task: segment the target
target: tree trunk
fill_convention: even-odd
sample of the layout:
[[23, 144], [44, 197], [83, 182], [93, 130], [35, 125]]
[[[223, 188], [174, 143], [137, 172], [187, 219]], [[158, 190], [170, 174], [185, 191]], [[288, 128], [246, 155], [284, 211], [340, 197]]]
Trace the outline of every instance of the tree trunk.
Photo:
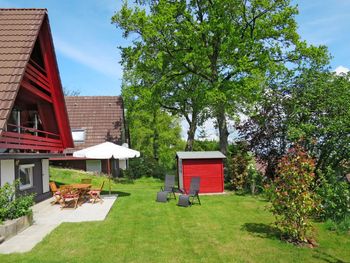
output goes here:
[[158, 157], [159, 141], [159, 134], [157, 126], [157, 110], [153, 110], [153, 118], [152, 122], [153, 126], [153, 146], [153, 158], [158, 161]]
[[217, 114], [217, 120], [219, 132], [220, 150], [225, 156], [227, 153], [228, 143], [228, 139], [229, 131], [228, 133], [226, 118], [225, 113], [225, 109], [222, 107], [221, 106]]
[[186, 144], [185, 151], [193, 151], [193, 147], [194, 143], [195, 133], [197, 129], [198, 115], [196, 111], [194, 110], [193, 109], [191, 119], [186, 113], [184, 116], [186, 120], [189, 125], [189, 130], [188, 128], [187, 135], [188, 135]]
[[193, 119], [191, 124], [190, 122], [190, 126], [188, 131], [187, 134], [188, 135], [186, 144], [185, 151], [193, 151], [193, 146], [194, 142], [195, 134], [197, 127], [196, 121], [193, 121]]

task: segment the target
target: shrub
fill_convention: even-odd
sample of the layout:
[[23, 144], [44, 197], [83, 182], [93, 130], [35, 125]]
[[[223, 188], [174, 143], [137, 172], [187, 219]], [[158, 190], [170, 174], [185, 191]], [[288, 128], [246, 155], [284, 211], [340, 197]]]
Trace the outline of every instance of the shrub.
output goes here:
[[159, 165], [157, 161], [152, 158], [141, 157], [139, 158], [131, 159], [129, 162], [129, 166], [127, 170], [123, 171], [123, 176], [127, 177], [129, 179], [135, 179], [143, 177], [154, 177], [162, 179], [164, 179], [166, 171], [163, 167]]
[[328, 168], [327, 172], [323, 175], [320, 175], [320, 183], [317, 189], [317, 192], [320, 197], [321, 203], [321, 210], [319, 214], [321, 220], [325, 220], [329, 219], [335, 222], [335, 223], [339, 223], [345, 220], [345, 218], [350, 216], [350, 184], [338, 176], [336, 174], [334, 170]]
[[345, 233], [350, 231], [350, 216], [346, 216], [342, 221], [338, 222], [332, 221], [334, 220], [328, 219], [325, 223], [326, 229], [330, 230], [331, 231], [335, 231], [338, 233]]
[[315, 201], [314, 194], [311, 189], [312, 185], [314, 182], [314, 160], [308, 156], [308, 154], [303, 151], [300, 146], [297, 146], [288, 151], [288, 152], [279, 162], [277, 170], [277, 176], [272, 185], [273, 192], [271, 194], [271, 199], [272, 205], [271, 210], [276, 218], [276, 225], [280, 228], [284, 238], [291, 242], [299, 244], [306, 242], [314, 245], [312, 233], [313, 228], [309, 220], [309, 219], [317, 209], [317, 202]]
[[7, 219], [14, 219], [31, 213], [31, 207], [34, 203], [34, 194], [28, 195], [16, 195], [16, 191], [19, 185], [19, 181], [17, 179], [15, 183], [11, 184], [6, 183], [3, 187], [0, 188], [0, 221], [3, 221]]
[[248, 168], [248, 173], [247, 180], [245, 186], [246, 191], [249, 192], [254, 195], [255, 194], [263, 192], [264, 188], [263, 184], [264, 182], [264, 177], [261, 172], [260, 172], [256, 169], [256, 165], [254, 161], [253, 160], [249, 163]]
[[234, 190], [245, 190], [248, 179], [249, 168], [249, 164], [252, 158], [247, 150], [247, 146], [246, 142], [242, 141], [243, 142], [238, 142], [230, 147], [231, 155], [227, 162], [227, 176], [231, 185]]

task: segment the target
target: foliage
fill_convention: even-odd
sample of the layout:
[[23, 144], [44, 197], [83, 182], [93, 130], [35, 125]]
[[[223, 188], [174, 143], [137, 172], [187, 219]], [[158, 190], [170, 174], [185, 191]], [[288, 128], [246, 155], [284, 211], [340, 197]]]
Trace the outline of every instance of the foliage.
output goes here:
[[140, 151], [147, 160], [153, 159], [157, 161], [160, 166], [164, 169], [174, 169], [175, 163], [175, 155], [176, 151], [184, 149], [184, 144], [181, 138], [181, 128], [178, 119], [172, 116], [160, 108], [160, 105], [154, 102], [152, 94], [147, 90], [131, 86], [123, 86], [122, 93], [126, 110], [126, 119], [130, 135], [131, 147]]
[[255, 160], [251, 154], [248, 150], [247, 143], [244, 141], [239, 141], [234, 144], [230, 145], [229, 149], [230, 155], [229, 153], [230, 158], [228, 158], [226, 168], [226, 181], [229, 182], [229, 188], [235, 190], [242, 191], [248, 193], [254, 194], [262, 192], [264, 190], [263, 185], [263, 175], [257, 170]]
[[219, 145], [218, 141], [214, 140], [209, 140], [206, 139], [202, 140], [195, 140], [194, 144], [193, 151], [218, 151], [219, 149]]
[[348, 161], [350, 157], [350, 74], [338, 76], [333, 73], [308, 71], [298, 78], [291, 90], [292, 99], [288, 100], [287, 106], [289, 114], [288, 126], [288, 135], [290, 139], [295, 141], [299, 138], [303, 138], [303, 145], [316, 160], [316, 170], [326, 173], [328, 168], [338, 170], [344, 161]]
[[320, 196], [322, 208], [319, 215], [322, 220], [326, 220], [329, 219], [336, 223], [340, 223], [350, 216], [350, 184], [338, 176], [336, 174], [332, 169], [328, 169], [326, 175], [321, 175], [319, 179], [320, 182], [317, 189], [317, 194]]
[[123, 171], [123, 176], [133, 180], [136, 179], [143, 177], [153, 177], [161, 179], [165, 179], [166, 170], [161, 166], [152, 158], [148, 158], [142, 156], [142, 157], [129, 160], [129, 166], [127, 170]]
[[342, 221], [338, 222], [332, 221], [334, 220], [328, 219], [325, 223], [326, 229], [330, 230], [331, 231], [335, 231], [339, 234], [344, 233], [349, 233], [350, 229], [350, 217], [348, 214]]
[[314, 160], [309, 157], [307, 153], [303, 151], [301, 147], [297, 145], [288, 152], [280, 161], [278, 165], [278, 175], [271, 186], [274, 190], [271, 201], [272, 205], [271, 210], [276, 218], [276, 225], [279, 226], [286, 239], [289, 241], [297, 243], [309, 242], [313, 245], [312, 236], [312, 226], [309, 219], [317, 209], [317, 203], [311, 188], [314, 181]]
[[261, 172], [257, 170], [255, 161], [253, 160], [251, 160], [248, 166], [248, 174], [246, 183], [245, 188], [248, 193], [248, 191], [253, 195], [258, 193], [262, 193], [264, 190], [264, 185], [265, 177]]
[[34, 195], [18, 195], [16, 192], [19, 186], [19, 181], [17, 180], [12, 184], [7, 183], [0, 188], [0, 222], [9, 219], [13, 219], [18, 218], [22, 216], [30, 214], [32, 212], [30, 207], [34, 204]]
[[249, 167], [248, 169], [249, 164], [252, 159], [252, 157], [251, 157], [246, 149], [246, 145], [243, 143], [238, 143], [231, 154], [232, 163], [231, 165], [230, 176], [233, 189], [238, 190], [243, 190], [248, 180], [248, 173]]
[[[257, 100], [263, 92], [264, 87], [263, 83], [269, 78], [276, 77], [292, 70], [298, 71], [301, 67], [306, 67], [313, 60], [323, 63], [328, 59], [325, 47], [319, 47], [309, 46], [301, 40], [297, 32], [297, 24], [294, 17], [298, 12], [297, 7], [291, 5], [289, 0], [237, 1], [228, 0], [214, 1], [188, 1], [184, 0], [174, 1], [139, 1], [129, 6], [126, 0], [121, 8], [112, 18], [112, 23], [116, 24], [123, 32], [124, 37], [134, 36], [131, 46], [122, 48], [122, 63], [126, 72], [131, 72], [139, 82], [146, 82], [149, 87], [157, 86], [162, 92], [165, 88], [167, 96], [171, 96], [176, 105], [180, 105], [182, 100], [189, 98], [194, 94], [202, 94], [206, 96], [196, 97], [196, 101], [202, 110], [203, 100], [210, 109], [211, 116], [216, 118], [220, 141], [220, 150], [226, 155], [228, 144], [227, 114], [233, 117], [244, 107]], [[200, 82], [196, 91], [191, 93], [189, 89], [179, 92], [184, 82], [189, 79]], [[164, 100], [162, 96], [160, 103]]]
[[266, 164], [266, 176], [269, 178], [274, 178], [276, 173], [277, 164], [280, 159], [287, 151], [287, 147], [289, 143], [288, 138], [288, 115], [286, 112], [286, 98], [289, 94], [284, 89], [276, 87], [276, 85], [270, 85], [269, 91], [264, 94], [261, 101], [258, 103], [256, 111], [247, 112], [251, 115], [246, 121], [239, 123], [236, 127], [241, 137], [248, 142], [247, 148], [262, 162]]
[[249, 148], [256, 156], [267, 164], [267, 176], [273, 178], [276, 172], [275, 168], [278, 160], [286, 153], [288, 146], [302, 138], [303, 146], [316, 160], [316, 171], [325, 173], [328, 166], [334, 170], [340, 169], [342, 163], [350, 159], [350, 118], [350, 86], [349, 75], [337, 76], [327, 71], [307, 70], [297, 77], [286, 81], [283, 85], [269, 85], [269, 91], [264, 96], [263, 100], [258, 104], [255, 112], [251, 113], [250, 118], [238, 127], [240, 133], [249, 143]]

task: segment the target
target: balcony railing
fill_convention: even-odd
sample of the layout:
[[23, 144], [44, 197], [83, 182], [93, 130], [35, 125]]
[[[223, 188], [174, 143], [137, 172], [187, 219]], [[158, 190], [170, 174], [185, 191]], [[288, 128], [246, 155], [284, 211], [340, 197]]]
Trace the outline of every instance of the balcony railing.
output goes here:
[[54, 133], [48, 132], [27, 127], [8, 124], [8, 130], [12, 131], [3, 131], [0, 137], [0, 148], [5, 149], [15, 149], [28, 150], [41, 151], [58, 152], [62, 152], [64, 149], [59, 135]]

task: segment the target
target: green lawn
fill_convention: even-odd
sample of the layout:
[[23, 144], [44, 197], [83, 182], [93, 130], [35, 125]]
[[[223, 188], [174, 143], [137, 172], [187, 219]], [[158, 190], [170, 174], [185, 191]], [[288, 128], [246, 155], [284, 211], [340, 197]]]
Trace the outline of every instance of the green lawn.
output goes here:
[[[216, 196], [201, 196], [202, 206], [197, 205], [190, 208], [177, 207], [174, 200], [164, 204], [155, 202], [155, 195], [162, 183], [158, 180], [148, 178], [138, 180], [133, 183], [121, 182], [113, 185], [113, 190], [118, 192], [120, 196], [104, 222], [70, 223], [64, 223], [57, 228], [29, 253], [22, 254], [0, 255], [0, 262], [179, 262], [350, 262], [350, 238], [348, 234], [340, 235], [327, 231], [322, 224], [317, 224], [317, 239], [320, 247], [313, 249], [296, 247], [280, 241], [271, 225], [273, 219], [270, 213], [265, 210], [266, 202], [259, 197], [241, 196], [232, 194]], [[70, 170], [51, 169], [52, 179], [60, 183], [70, 183], [87, 177], [83, 173], [78, 173], [72, 178]], [[94, 183], [97, 187], [103, 178], [94, 177]]]

